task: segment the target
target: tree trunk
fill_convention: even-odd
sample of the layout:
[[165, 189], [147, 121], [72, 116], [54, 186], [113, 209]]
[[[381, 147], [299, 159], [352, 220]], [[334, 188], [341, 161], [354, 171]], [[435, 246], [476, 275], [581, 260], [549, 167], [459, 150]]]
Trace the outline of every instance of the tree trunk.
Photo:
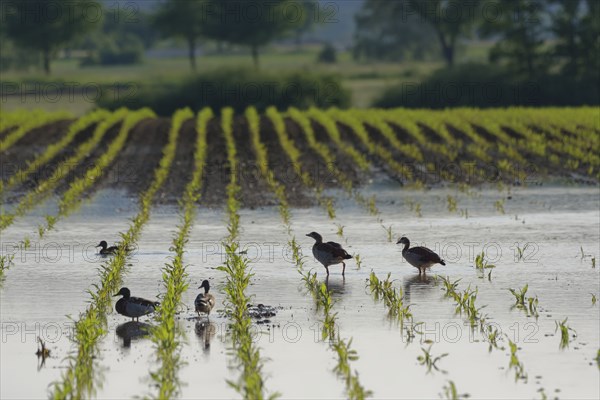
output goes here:
[[454, 63], [454, 53], [455, 41], [451, 40], [449, 44], [446, 38], [442, 32], [437, 28], [437, 32], [441, 47], [442, 47], [442, 54], [447, 65], [447, 67], [453, 67]]
[[43, 64], [44, 70], [46, 75], [50, 75], [51, 71], [50, 66], [50, 50], [48, 49], [44, 49], [43, 52]]
[[193, 38], [188, 38], [188, 48], [190, 65], [193, 72], [196, 72], [196, 66], [195, 43], [195, 39]]
[[255, 69], [259, 69], [259, 57], [258, 46], [256, 45], [252, 45], [251, 48], [252, 56]]

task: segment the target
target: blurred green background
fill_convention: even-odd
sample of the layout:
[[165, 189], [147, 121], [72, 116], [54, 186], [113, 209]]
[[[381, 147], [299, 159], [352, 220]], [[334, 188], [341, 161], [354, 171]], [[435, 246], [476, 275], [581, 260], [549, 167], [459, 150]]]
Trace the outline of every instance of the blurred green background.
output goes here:
[[27, 0], [2, 2], [0, 32], [1, 110], [24, 108], [67, 109], [80, 114], [98, 105], [109, 108], [149, 106], [164, 115], [185, 104], [192, 107], [232, 105], [241, 108], [250, 104], [262, 109], [271, 103], [283, 109], [291, 105], [302, 107], [408, 107], [441, 108], [459, 106], [488, 107], [510, 106], [589, 105], [599, 104], [600, 68], [600, 0], [362, 0], [314, 1], [273, 0], [151, 0], [141, 1]]

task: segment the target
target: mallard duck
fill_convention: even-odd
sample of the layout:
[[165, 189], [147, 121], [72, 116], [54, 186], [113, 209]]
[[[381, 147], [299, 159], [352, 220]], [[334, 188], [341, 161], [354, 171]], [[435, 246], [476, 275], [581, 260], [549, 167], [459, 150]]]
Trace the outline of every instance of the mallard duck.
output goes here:
[[204, 280], [199, 288], [199, 289], [204, 288], [204, 293], [200, 293], [195, 300], [195, 309], [198, 314], [203, 313], [209, 315], [216, 302], [215, 297], [209, 293], [210, 285], [208, 280]]
[[118, 313], [136, 320], [140, 317], [154, 312], [156, 308], [161, 303], [135, 297], [131, 297], [130, 290], [124, 286], [115, 296], [124, 296], [117, 301], [115, 308]]
[[409, 238], [403, 237], [398, 240], [397, 244], [403, 244], [404, 246], [402, 253], [403, 256], [406, 261], [413, 266], [419, 269], [419, 275], [426, 273], [426, 269], [438, 263], [442, 265], [446, 265], [444, 261], [440, 257], [440, 256], [428, 248], [419, 246], [410, 248], [410, 243]]
[[101, 247], [99, 254], [104, 255], [109, 255], [116, 254], [118, 248], [119, 247], [115, 246], [108, 247], [108, 245], [106, 241], [102, 240], [96, 247]]
[[342, 263], [343, 267], [342, 275], [345, 276], [345, 264], [344, 260], [353, 258], [342, 247], [339, 243], [329, 242], [324, 243], [321, 235], [315, 232], [311, 232], [305, 236], [312, 237], [316, 241], [312, 249], [313, 255], [325, 268], [329, 277], [329, 271], [328, 266]]

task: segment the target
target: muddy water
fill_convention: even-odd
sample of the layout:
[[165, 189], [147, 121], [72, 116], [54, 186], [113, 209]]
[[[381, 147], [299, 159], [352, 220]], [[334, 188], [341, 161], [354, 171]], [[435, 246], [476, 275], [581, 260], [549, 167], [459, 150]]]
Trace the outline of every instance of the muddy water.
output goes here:
[[[343, 196], [339, 196], [337, 222], [343, 226], [347, 243], [336, 235], [337, 228], [320, 209], [293, 210], [293, 231], [309, 256], [313, 240], [303, 235], [315, 229], [328, 240], [341, 241], [350, 253], [360, 253], [363, 263], [359, 270], [351, 259], [343, 280], [340, 268], [333, 267], [328, 283], [334, 298], [341, 336], [351, 341], [360, 358], [352, 364], [359, 374], [361, 383], [378, 398], [438, 398], [449, 379], [456, 383], [458, 391], [479, 398], [541, 398], [540, 388], [551, 398], [599, 398], [600, 382], [596, 358], [600, 340], [599, 302], [593, 307], [590, 294], [600, 297], [599, 266], [592, 268], [591, 257], [599, 258], [600, 205], [598, 189], [556, 188], [513, 189], [509, 200], [506, 192], [486, 191], [471, 196], [448, 190], [422, 192], [400, 191], [388, 184], [368, 187], [364, 193], [377, 195], [385, 226], [392, 225], [393, 240], [402, 235], [438, 251], [448, 264], [434, 267], [430, 275], [440, 274], [459, 281], [459, 289], [478, 288], [477, 304], [490, 321], [519, 346], [518, 354], [529, 380], [515, 382], [514, 370], [510, 370], [506, 338], [498, 343], [506, 349], [490, 351], [478, 331], [472, 332], [434, 278], [423, 279], [402, 259], [399, 247], [387, 241], [385, 228]], [[56, 229], [28, 253], [18, 254], [15, 265], [8, 271], [0, 293], [1, 329], [0, 398], [47, 398], [50, 383], [59, 379], [71, 347], [69, 338], [70, 316], [76, 319], [90, 298], [85, 292], [98, 279], [96, 267], [103, 261], [95, 256], [93, 247], [99, 240], [118, 241], [117, 232], [126, 229], [136, 204], [119, 193], [103, 192], [77, 214], [59, 223]], [[269, 393], [280, 392], [284, 398], [343, 398], [345, 385], [332, 374], [336, 356], [320, 338], [320, 315], [291, 263], [287, 239], [275, 209], [243, 210], [241, 242], [246, 247], [255, 276], [249, 290], [255, 302], [278, 307], [277, 315], [256, 326], [256, 339], [266, 360], [264, 368]], [[225, 217], [220, 211], [201, 209], [186, 252], [190, 282], [179, 317], [180, 326], [186, 337], [181, 357], [185, 363], [180, 372], [182, 398], [239, 398], [225, 381], [237, 379], [240, 370], [229, 353], [226, 317], [222, 316], [224, 275], [215, 269], [224, 259], [219, 243], [226, 234]], [[136, 336], [144, 326], [127, 324], [127, 319], [115, 313], [109, 314], [109, 332], [102, 342], [98, 364], [102, 377], [96, 398], [121, 398], [154, 394], [149, 372], [156, 369], [153, 346], [147, 338]], [[168, 261], [170, 244], [178, 219], [175, 207], [158, 208], [143, 233], [138, 249], [123, 281], [136, 296], [161, 299], [161, 267]], [[423, 322], [424, 334], [409, 344], [397, 323], [387, 320], [385, 307], [373, 300], [365, 283], [372, 269], [382, 279], [390, 272], [397, 286], [403, 287], [416, 322]], [[209, 279], [219, 302], [207, 328], [197, 322], [192, 307], [202, 279]], [[529, 317], [524, 311], [513, 308], [514, 300], [508, 289], [519, 289], [529, 284], [527, 295], [539, 298], [539, 318]], [[32, 233], [43, 212], [21, 220], [2, 234], [2, 247]], [[566, 350], [559, 350], [560, 335], [555, 332], [555, 321], [566, 319], [577, 335]], [[474, 254], [485, 248], [490, 262], [496, 265], [489, 280], [473, 269]], [[449, 353], [436, 364], [440, 370], [429, 373], [416, 359], [430, 344], [433, 357]], [[39, 371], [35, 354], [37, 335], [46, 339], [52, 356]], [[447, 195], [456, 196], [458, 212], [447, 211]], [[310, 256], [306, 268], [314, 268], [324, 280], [324, 270]], [[523, 259], [517, 260], [518, 248], [527, 245]], [[502, 200], [505, 214], [501, 214], [493, 203]], [[140, 322], [153, 324], [151, 317]], [[420, 203], [422, 218], [416, 214]]]

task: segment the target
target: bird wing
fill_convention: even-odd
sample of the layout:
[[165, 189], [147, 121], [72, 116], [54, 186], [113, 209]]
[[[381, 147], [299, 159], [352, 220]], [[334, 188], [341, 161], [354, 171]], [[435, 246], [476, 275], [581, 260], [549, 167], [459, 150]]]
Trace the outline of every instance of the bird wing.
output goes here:
[[134, 297], [129, 297], [128, 302], [142, 306], [146, 307], [150, 307], [154, 308], [159, 305], [159, 303], [148, 300], [142, 298]]
[[329, 253], [336, 257], [347, 259], [351, 258], [351, 256], [342, 248], [340, 244], [333, 242], [329, 242], [325, 243], [320, 243], [317, 247], [320, 251], [324, 251]]
[[442, 261], [438, 254], [427, 248], [418, 246], [419, 247], [413, 247], [409, 249], [410, 252], [420, 257], [422, 261], [427, 261], [438, 262]]

